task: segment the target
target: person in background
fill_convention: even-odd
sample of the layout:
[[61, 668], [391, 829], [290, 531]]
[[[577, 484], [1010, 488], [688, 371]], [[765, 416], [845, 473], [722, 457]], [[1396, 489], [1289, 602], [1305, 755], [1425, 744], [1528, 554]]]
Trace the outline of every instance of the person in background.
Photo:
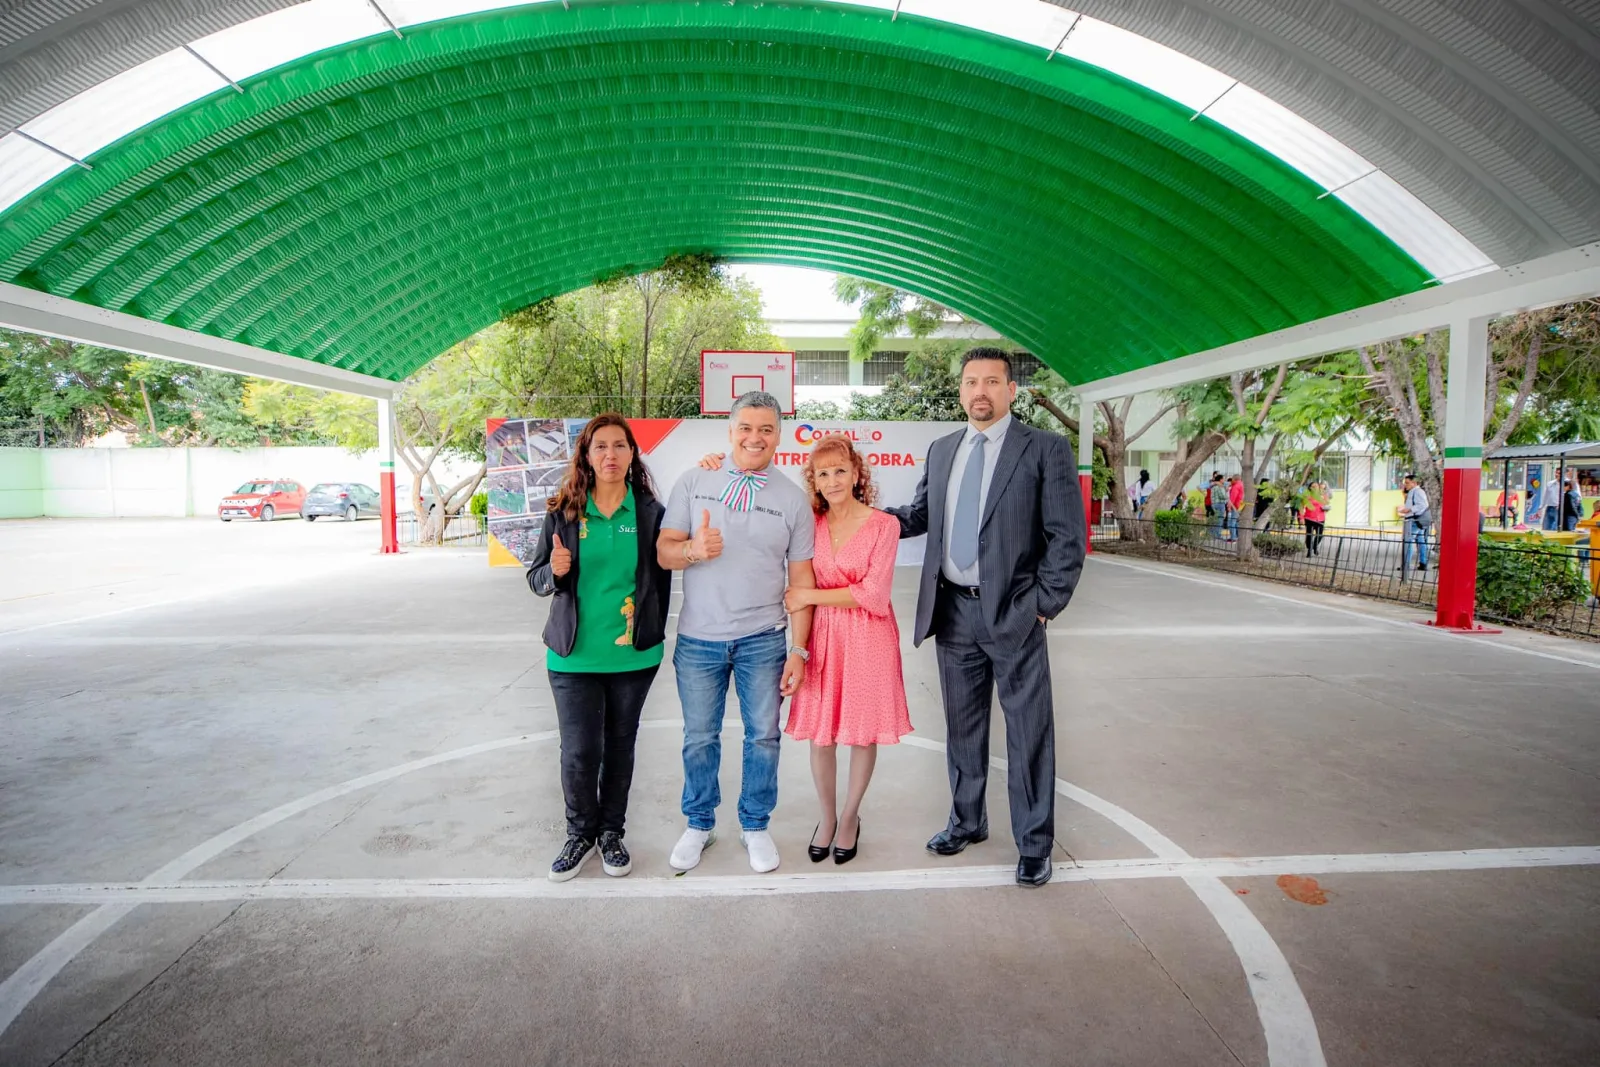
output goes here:
[[1305, 542], [1309, 556], [1318, 556], [1324, 535], [1327, 501], [1318, 483], [1312, 483], [1306, 490], [1302, 506], [1305, 528]]
[[[1267, 514], [1275, 501], [1276, 495], [1268, 478], [1262, 477], [1259, 482], [1257, 490], [1257, 495], [1253, 511], [1253, 521], [1259, 522], [1263, 516]], [[1270, 520], [1263, 529], [1264, 532], [1271, 529]]]
[[1232, 542], [1237, 540], [1239, 535], [1239, 524], [1244, 502], [1244, 485], [1242, 479], [1238, 476], [1232, 476], [1228, 479], [1227, 500], [1227, 517], [1228, 541]]
[[1408, 474], [1403, 477], [1404, 499], [1398, 510], [1405, 521], [1402, 536], [1400, 573], [1402, 581], [1406, 580], [1409, 569], [1410, 550], [1414, 541], [1417, 547], [1417, 570], [1425, 573], [1427, 569], [1427, 534], [1432, 522], [1429, 501], [1415, 474]]
[[729, 419], [731, 453], [726, 464], [712, 472], [693, 467], [678, 480], [670, 495], [657, 546], [660, 565], [686, 573], [673, 662], [684, 718], [682, 811], [688, 824], [668, 859], [671, 866], [683, 872], [698, 866], [703, 850], [714, 842], [715, 812], [720, 803], [721, 734], [730, 679], [736, 687], [743, 726], [742, 785], [738, 806], [741, 837], [752, 869], [761, 874], [778, 868], [781, 858], [768, 826], [776, 801], [780, 745], [779, 712], [782, 698], [798, 692], [805, 673], [812, 610], [805, 607], [785, 617], [785, 588], [811, 587], [815, 519], [806, 493], [790, 479], [771, 470], [780, 432], [780, 406], [770, 393], [751, 390], [734, 401]]
[[1211, 537], [1216, 538], [1222, 537], [1226, 533], [1227, 501], [1228, 490], [1220, 472], [1213, 472], [1212, 481], [1206, 495], [1206, 511], [1209, 523]]
[[1139, 473], [1139, 478], [1132, 488], [1133, 500], [1136, 516], [1141, 519], [1145, 518], [1145, 508], [1155, 487], [1151, 480], [1148, 470], [1142, 468]]
[[1569, 474], [1561, 499], [1561, 529], [1568, 532], [1576, 530], [1578, 521], [1582, 516], [1582, 500], [1576, 476]]
[[[1546, 481], [1541, 487], [1540, 508], [1542, 513], [1539, 517], [1543, 529], [1554, 531], [1560, 529], [1560, 515], [1562, 508], [1562, 490], [1558, 484]], [[1531, 513], [1529, 517], [1531, 521], [1534, 517]]]
[[620, 878], [631, 871], [631, 858], [623, 842], [638, 727], [643, 704], [662, 660], [671, 577], [657, 562], [655, 546], [663, 514], [629, 424], [620, 414], [606, 413], [589, 420], [577, 438], [565, 478], [551, 498], [526, 578], [535, 595], [554, 597], [543, 634], [547, 669], [559, 725], [561, 774], [568, 837], [548, 876], [553, 881], [570, 881], [598, 850], [605, 874]]
[[1505, 519], [1505, 528], [1516, 527], [1518, 521], [1519, 495], [1515, 490], [1508, 492], [1503, 488], [1498, 495], [1496, 502], [1497, 513], [1503, 512]]

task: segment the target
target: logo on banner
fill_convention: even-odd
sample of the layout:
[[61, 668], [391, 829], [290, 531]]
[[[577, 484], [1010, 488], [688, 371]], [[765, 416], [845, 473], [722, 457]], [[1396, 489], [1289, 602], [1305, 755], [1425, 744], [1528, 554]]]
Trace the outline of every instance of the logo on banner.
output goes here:
[[856, 444], [862, 444], [864, 440], [876, 443], [883, 439], [883, 431], [874, 429], [867, 433], [851, 427], [817, 427], [807, 423], [803, 423], [796, 427], [795, 436], [796, 442], [803, 447], [811, 447], [825, 436], [844, 436]]
[[[839, 436], [850, 440], [862, 454], [870, 467], [914, 467], [917, 461], [911, 453], [902, 451], [884, 451], [884, 430], [848, 426], [819, 426], [802, 422], [795, 429], [794, 440], [803, 449], [810, 449], [826, 437]], [[807, 462], [806, 452], [777, 452], [774, 457], [775, 464], [782, 466], [802, 466]]]

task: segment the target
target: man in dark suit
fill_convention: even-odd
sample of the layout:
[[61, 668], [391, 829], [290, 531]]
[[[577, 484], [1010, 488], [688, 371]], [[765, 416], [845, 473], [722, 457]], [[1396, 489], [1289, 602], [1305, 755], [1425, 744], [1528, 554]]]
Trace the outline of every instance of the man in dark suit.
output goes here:
[[953, 799], [948, 826], [928, 842], [928, 851], [948, 857], [989, 836], [985, 806], [992, 696], [996, 686], [1005, 719], [1012, 831], [1020, 854], [1016, 881], [1027, 887], [1049, 882], [1054, 834], [1054, 722], [1045, 624], [1067, 606], [1080, 576], [1086, 552], [1087, 531], [1073, 451], [1065, 437], [1033, 429], [1009, 415], [1018, 388], [1007, 352], [977, 347], [963, 358], [959, 396], [970, 425], [930, 446], [925, 472], [910, 506], [885, 509], [900, 521], [902, 538], [928, 534], [913, 635], [915, 645], [934, 634], [947, 727], [947, 763]]

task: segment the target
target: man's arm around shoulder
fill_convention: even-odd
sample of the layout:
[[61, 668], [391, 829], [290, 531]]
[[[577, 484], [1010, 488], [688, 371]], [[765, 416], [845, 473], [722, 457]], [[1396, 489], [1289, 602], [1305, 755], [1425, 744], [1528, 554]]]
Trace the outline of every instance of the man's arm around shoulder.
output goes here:
[[935, 441], [930, 445], [927, 459], [912, 502], [907, 505], [882, 508], [886, 513], [896, 518], [900, 525], [900, 538], [904, 539], [923, 535], [928, 532], [928, 482], [935, 449], [942, 447], [945, 443], [959, 435], [950, 435]]

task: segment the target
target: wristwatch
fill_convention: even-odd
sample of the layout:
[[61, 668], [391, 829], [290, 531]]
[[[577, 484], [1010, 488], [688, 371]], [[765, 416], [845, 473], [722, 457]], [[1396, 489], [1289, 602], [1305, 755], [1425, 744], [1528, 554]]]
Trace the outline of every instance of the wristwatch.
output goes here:
[[789, 654], [799, 655], [803, 661], [809, 663], [810, 655], [806, 649], [796, 645], [789, 645], [788, 650]]

